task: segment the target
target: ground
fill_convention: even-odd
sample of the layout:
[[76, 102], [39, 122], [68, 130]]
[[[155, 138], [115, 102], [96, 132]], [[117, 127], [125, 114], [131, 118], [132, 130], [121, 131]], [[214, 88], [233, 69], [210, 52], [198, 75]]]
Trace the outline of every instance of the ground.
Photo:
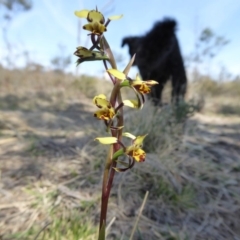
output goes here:
[[[39, 239], [96, 239], [97, 224], [99, 215], [102, 170], [105, 152], [93, 139], [100, 133], [104, 134], [103, 125], [93, 117], [94, 107], [90, 98], [93, 92], [82, 88], [72, 76], [53, 75], [55, 80], [49, 81], [50, 76], [42, 78], [40, 73], [32, 73], [31, 78], [22, 84], [9, 79], [10, 73], [6, 71], [1, 83], [0, 112], [0, 239], [34, 239], [39, 232]], [[158, 129], [162, 136], [161, 143], [158, 150], [148, 152], [145, 162], [134, 166], [133, 170], [117, 174], [112, 191], [109, 207], [108, 239], [128, 239], [141, 207], [145, 193], [149, 191], [148, 198], [141, 213], [139, 224], [133, 239], [217, 239], [240, 239], [239, 225], [240, 221], [240, 188], [240, 119], [238, 114], [222, 114], [211, 109], [219, 107], [213, 104], [217, 98], [213, 101], [205, 103], [205, 109], [184, 120], [184, 123], [173, 125], [174, 132], [163, 132], [166, 126]], [[138, 117], [138, 121], [150, 116], [148, 112], [143, 110], [144, 117]], [[32, 82], [33, 76], [40, 79], [38, 83]], [[20, 79], [26, 79], [25, 72]], [[149, 148], [150, 139], [145, 147]], [[159, 116], [165, 112], [159, 111]], [[152, 107], [145, 105], [148, 110]], [[47, 235], [43, 238], [44, 230]]]

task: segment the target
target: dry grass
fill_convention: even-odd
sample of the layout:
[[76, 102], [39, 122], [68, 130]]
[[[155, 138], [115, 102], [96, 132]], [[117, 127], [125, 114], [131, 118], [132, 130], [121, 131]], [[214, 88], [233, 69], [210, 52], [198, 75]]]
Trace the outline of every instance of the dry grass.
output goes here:
[[225, 82], [217, 82], [212, 80], [207, 77], [203, 77], [198, 81], [190, 84], [189, 97], [193, 97], [200, 99], [204, 99], [205, 105], [205, 109], [204, 113], [208, 114], [216, 114], [226, 116], [226, 115], [231, 116], [240, 116], [240, 80]]
[[[92, 117], [93, 107], [90, 99], [97, 93], [108, 93], [110, 86], [106, 81], [86, 78], [78, 79], [70, 75], [63, 75], [52, 73], [17, 71], [11, 72], [1, 69], [0, 91], [0, 163], [1, 171], [0, 194], [0, 239], [34, 239], [39, 232], [38, 239], [96, 239], [97, 225], [99, 214], [101, 183], [101, 176], [106, 150], [94, 142], [93, 138], [104, 133], [104, 126]], [[191, 84], [188, 96], [195, 99], [177, 109], [167, 106], [161, 109], [154, 108], [147, 102], [141, 112], [126, 112], [126, 129], [136, 134], [150, 133], [144, 147], [148, 151], [146, 163], [134, 165], [133, 170], [116, 175], [109, 205], [109, 223], [108, 239], [129, 239], [146, 191], [150, 192], [133, 239], [162, 239], [166, 240], [209, 239], [223, 240], [240, 238], [239, 226], [240, 202], [239, 178], [240, 164], [240, 121], [237, 112], [226, 115], [218, 110], [225, 105], [236, 107], [236, 101], [229, 100], [229, 96], [238, 97], [237, 83], [220, 84], [221, 91], [210, 90], [206, 93], [208, 88], [203, 84]], [[195, 112], [202, 107], [202, 94], [204, 94], [205, 105], [201, 114]], [[222, 94], [226, 89], [230, 89], [227, 95]], [[201, 101], [196, 99], [200, 96]]]

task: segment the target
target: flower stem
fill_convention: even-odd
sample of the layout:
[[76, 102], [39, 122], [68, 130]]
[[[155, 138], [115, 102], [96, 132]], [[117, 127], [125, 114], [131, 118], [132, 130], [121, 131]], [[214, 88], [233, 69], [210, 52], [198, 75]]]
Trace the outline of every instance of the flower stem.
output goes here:
[[[113, 154], [118, 151], [121, 147], [120, 143], [116, 143], [111, 146], [108, 154], [105, 166], [103, 178], [102, 189], [102, 196], [101, 209], [99, 229], [99, 236], [98, 240], [104, 240], [105, 238], [105, 230], [107, 215], [108, 202], [112, 186], [115, 173], [114, 169], [117, 165], [117, 161], [113, 161], [112, 158]], [[120, 82], [110, 76], [111, 79], [114, 85], [111, 95], [110, 100], [110, 102], [114, 107], [114, 109], [117, 102], [120, 104], [122, 103], [122, 99], [120, 91]], [[105, 51], [109, 57], [110, 61], [111, 67], [117, 69], [116, 62], [110, 47], [107, 41], [103, 35], [100, 41], [100, 45], [103, 46], [104, 53]], [[117, 128], [123, 126], [123, 113], [122, 106], [119, 110], [120, 114], [118, 118], [117, 124]], [[113, 130], [111, 132], [113, 137], [117, 137], [119, 141], [121, 140], [122, 136], [122, 129], [120, 128], [117, 132]], [[105, 60], [104, 65], [107, 70], [107, 65]]]
[[112, 145], [109, 150], [104, 171], [102, 186], [102, 194], [101, 211], [100, 220], [99, 231], [100, 231], [104, 222], [106, 223], [107, 203], [108, 205], [109, 192], [107, 190], [109, 174], [109, 171], [111, 166], [112, 150]]
[[[121, 146], [117, 143], [110, 147], [110, 148], [104, 172], [102, 188], [102, 192], [101, 211], [99, 229], [99, 234], [105, 222], [106, 225], [107, 214], [108, 202], [113, 181], [114, 177], [115, 171], [112, 167], [116, 167], [116, 161], [112, 161], [112, 152], [113, 148], [115, 153], [120, 147], [118, 146]], [[109, 171], [110, 169], [110, 173], [109, 175]], [[99, 236], [100, 238], [100, 233]]]
[[[107, 214], [108, 202], [115, 174], [115, 172], [114, 168], [116, 167], [117, 163], [116, 161], [112, 161], [112, 159], [113, 153], [117, 152], [121, 147], [122, 146], [118, 143], [112, 145], [109, 150], [108, 156], [106, 162], [103, 179], [102, 190], [101, 212], [100, 216], [99, 233], [99, 239], [97, 240], [102, 240], [101, 237], [100, 232], [106, 232], [104, 231], [106, 230], [101, 228], [106, 224]], [[121, 95], [119, 91], [119, 87], [117, 87], [118, 91], [114, 91], [111, 97], [112, 100], [115, 104], [117, 99], [119, 101], [117, 102], [122, 102], [122, 98]], [[120, 115], [118, 119], [117, 125], [118, 127], [123, 126], [124, 121], [123, 120], [123, 111], [121, 107], [120, 109]], [[112, 136], [117, 137], [120, 141], [122, 137], [122, 129], [118, 129], [120, 130], [118, 132], [114, 131], [112, 131]], [[105, 237], [105, 233], [103, 234]], [[110, 175], [109, 173], [110, 170]]]

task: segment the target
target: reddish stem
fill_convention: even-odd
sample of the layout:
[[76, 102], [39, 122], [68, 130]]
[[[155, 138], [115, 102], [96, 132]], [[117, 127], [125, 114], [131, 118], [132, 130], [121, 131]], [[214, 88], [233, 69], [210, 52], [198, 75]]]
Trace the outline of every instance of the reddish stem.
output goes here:
[[[104, 222], [105, 224], [107, 219], [107, 214], [108, 202], [111, 190], [114, 177], [115, 173], [115, 169], [114, 171], [113, 167], [116, 167], [116, 161], [114, 161], [111, 166], [110, 175], [107, 184], [106, 188], [102, 189], [102, 195], [101, 210], [100, 221], [99, 232], [101, 228]], [[115, 149], [119, 149], [119, 147], [115, 147], [114, 151], [114, 152], [116, 151]]]
[[[104, 172], [102, 190], [101, 214], [100, 217], [99, 234], [104, 223], [106, 225], [108, 202], [112, 186], [115, 173], [114, 167], [116, 167], [117, 163], [116, 161], [111, 161], [112, 157], [111, 153], [113, 154], [120, 149], [121, 145], [119, 143], [113, 144], [113, 150], [111, 150], [110, 154], [108, 157]], [[113, 89], [111, 93], [110, 102], [114, 108], [117, 101], [121, 104], [122, 100], [120, 92], [120, 83], [114, 79], [110, 76], [114, 85]], [[102, 36], [102, 42], [104, 50], [108, 54], [112, 68], [118, 69], [117, 68], [116, 63], [113, 55], [109, 45], [108, 44], [104, 36]], [[120, 112], [120, 116], [119, 116], [117, 125], [118, 127], [123, 126], [123, 112], [121, 107], [119, 110]], [[117, 137], [119, 141], [121, 141], [122, 135], [122, 129], [120, 129], [120, 130], [116, 132], [112, 130], [112, 135], [113, 137]], [[107, 70], [107, 65], [105, 60], [104, 65]], [[110, 169], [110, 174], [109, 172]]]
[[[106, 166], [105, 171], [109, 171], [110, 168], [110, 174], [108, 174], [108, 180], [105, 179], [105, 174], [104, 174], [102, 194], [101, 211], [100, 220], [99, 233], [101, 229], [104, 222], [105, 224], [107, 219], [107, 214], [108, 202], [112, 186], [115, 173], [114, 167], [115, 168], [117, 164], [117, 162], [113, 160], [109, 169], [108, 166]], [[118, 132], [112, 131], [112, 136], [117, 137], [121, 142], [122, 134], [122, 130], [121, 128]], [[122, 108], [120, 110], [121, 113], [120, 116], [118, 120], [118, 126], [122, 126], [123, 125], [123, 121]], [[121, 145], [118, 143], [117, 143], [113, 145], [113, 154], [121, 148]], [[122, 94], [117, 93], [116, 96], [117, 94], [118, 101], [122, 102], [121, 95]], [[116, 102], [116, 98], [117, 97], [113, 98], [114, 106]], [[112, 156], [107, 156], [110, 157]]]

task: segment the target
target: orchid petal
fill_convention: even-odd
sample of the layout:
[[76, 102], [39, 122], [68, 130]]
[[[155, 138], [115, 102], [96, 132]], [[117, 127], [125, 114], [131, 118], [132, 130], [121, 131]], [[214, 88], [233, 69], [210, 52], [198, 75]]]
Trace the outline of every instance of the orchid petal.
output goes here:
[[125, 74], [121, 72], [116, 69], [109, 69], [106, 71], [118, 79], [123, 80], [127, 79], [126, 78], [126, 75]]
[[105, 20], [103, 14], [101, 12], [94, 10], [91, 11], [90, 10], [87, 16], [87, 20], [90, 22], [97, 22], [101, 24], [104, 24]]
[[131, 67], [132, 67], [133, 64], [135, 59], [136, 54], [135, 53], [127, 65], [123, 72], [124, 74], [128, 75], [129, 72]]
[[105, 95], [103, 94], [99, 94], [101, 95], [96, 96], [93, 98], [93, 102], [97, 107], [102, 108], [111, 108], [111, 105], [109, 101], [107, 100]]
[[94, 117], [95, 117], [101, 120], [107, 120], [107, 121], [111, 119], [113, 119], [114, 115], [115, 117], [115, 112], [113, 108], [104, 108], [100, 110], [99, 110], [94, 113]]
[[145, 151], [140, 148], [135, 151], [134, 152], [132, 157], [133, 157], [135, 161], [140, 162], [146, 161], [145, 160], [146, 155]]
[[143, 81], [148, 85], [154, 85], [159, 84], [157, 81], [153, 80], [145, 80], [147, 81]]
[[139, 101], [135, 100], [124, 100], [123, 103], [124, 105], [132, 108], [139, 108], [140, 106], [139, 105]]
[[88, 10], [84, 9], [86, 10], [76, 11], [74, 13], [75, 15], [80, 18], [87, 18], [88, 14], [89, 14], [89, 10]]
[[104, 32], [107, 31], [106, 27], [102, 24], [101, 24], [98, 22], [93, 22], [89, 23], [83, 26], [83, 29], [87, 30], [93, 33], [93, 34], [100, 35]]
[[133, 139], [137, 139], [135, 138], [137, 137], [132, 134], [128, 132], [126, 132], [122, 134], [123, 136]]
[[133, 87], [139, 92], [143, 94], [147, 94], [150, 93], [151, 90], [149, 86], [148, 86], [142, 81], [133, 81], [132, 84]]
[[[137, 89], [135, 89], [132, 85], [131, 87], [135, 94], [137, 98], [138, 104], [138, 109], [142, 109], [143, 105], [145, 101], [144, 97], [142, 93], [137, 91]], [[142, 100], [141, 102], [140, 95], [142, 99]]]
[[96, 138], [94, 139], [98, 141], [102, 144], [112, 144], [117, 143], [118, 139], [115, 137], [98, 137], [100, 138]]
[[123, 17], [123, 13], [122, 15], [116, 15], [109, 17], [109, 20], [118, 20], [122, 18]]
[[141, 80], [140, 76], [138, 72], [136, 75], [136, 81], [142, 81], [142, 78]]
[[144, 134], [146, 135], [138, 136], [134, 139], [133, 144], [136, 146], [141, 146], [143, 142], [143, 141], [148, 134]]

